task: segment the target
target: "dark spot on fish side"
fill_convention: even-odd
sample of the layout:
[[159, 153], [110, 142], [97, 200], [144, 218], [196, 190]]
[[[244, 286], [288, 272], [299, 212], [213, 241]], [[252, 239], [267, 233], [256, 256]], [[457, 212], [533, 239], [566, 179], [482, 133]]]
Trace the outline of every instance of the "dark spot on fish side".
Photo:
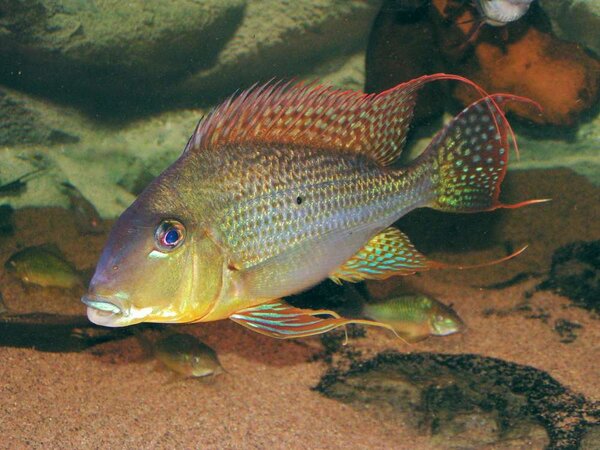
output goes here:
[[303, 198], [300, 196], [299, 195], [296, 199], [296, 203], [299, 205], [301, 205], [303, 201]]

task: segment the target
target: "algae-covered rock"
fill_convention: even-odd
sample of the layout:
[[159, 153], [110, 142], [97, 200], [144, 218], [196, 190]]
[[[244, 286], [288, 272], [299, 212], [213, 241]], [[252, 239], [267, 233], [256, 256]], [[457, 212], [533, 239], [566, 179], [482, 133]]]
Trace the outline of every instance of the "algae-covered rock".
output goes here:
[[554, 27], [554, 31], [564, 38], [578, 42], [592, 50], [600, 56], [600, 3], [596, 0], [539, 0], [540, 5], [552, 20]]
[[188, 98], [192, 93], [218, 98], [220, 93], [227, 93], [261, 80], [267, 80], [274, 77], [294, 77], [304, 73], [311, 73], [314, 66], [341, 54], [349, 54], [365, 48], [371, 23], [381, 4], [380, 0], [299, 0], [292, 2], [265, 0], [248, 1], [243, 22], [226, 45], [213, 66], [197, 71], [175, 88], [174, 96]]
[[558, 133], [546, 127], [529, 127], [525, 129], [521, 128], [517, 130], [517, 142], [521, 151], [518, 160], [514, 159], [512, 163], [512, 168], [525, 169], [543, 169], [563, 167], [569, 168], [582, 175], [596, 185], [600, 185], [600, 133], [600, 114], [596, 114], [594, 118], [581, 124], [570, 132]]
[[0, 82], [67, 102], [75, 102], [92, 112], [114, 113], [115, 107], [137, 114], [150, 108], [154, 110], [177, 104], [195, 105], [220, 98], [257, 81], [309, 72], [314, 65], [365, 46], [369, 27], [380, 2], [376, 0], [300, 0], [293, 2], [274, 0], [177, 0], [166, 2], [99, 0], [93, 2], [73, 0], [9, 0], [0, 3]]
[[4, 0], [0, 5], [0, 78], [7, 83], [57, 98], [75, 100], [94, 98], [96, 103], [117, 104], [139, 96], [137, 103], [144, 103], [144, 98], [154, 96], [157, 88], [181, 78], [186, 74], [211, 65], [219, 51], [238, 25], [244, 13], [245, 0], [175, 0], [164, 2], [101, 0], [92, 1], [70, 0]]
[[0, 87], [0, 146], [39, 144], [49, 145], [78, 142], [79, 138], [76, 131], [73, 127], [65, 126], [65, 122], [60, 115], [56, 115], [54, 109], [41, 102], [11, 90]]
[[396, 417], [430, 435], [435, 448], [477, 449], [489, 445], [495, 448], [539, 448], [568, 449], [577, 448], [585, 436], [588, 444], [598, 444], [597, 435], [600, 421], [598, 405], [571, 391], [546, 373], [535, 368], [477, 355], [450, 355], [430, 353], [401, 354], [395, 351], [386, 351], [367, 361], [355, 361], [348, 371], [332, 369], [324, 375], [316, 388], [319, 392], [367, 411], [375, 411], [390, 421]]

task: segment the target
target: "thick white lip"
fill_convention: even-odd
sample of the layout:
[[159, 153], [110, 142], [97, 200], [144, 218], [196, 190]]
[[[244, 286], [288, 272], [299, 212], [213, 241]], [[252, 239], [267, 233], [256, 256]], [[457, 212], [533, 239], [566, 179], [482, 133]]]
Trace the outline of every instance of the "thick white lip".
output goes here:
[[114, 327], [122, 327], [142, 322], [148, 316], [152, 313], [153, 309], [149, 307], [140, 309], [131, 306], [126, 309], [111, 299], [97, 296], [83, 296], [81, 300], [87, 307], [87, 317], [93, 323], [101, 326]]
[[89, 320], [93, 323], [97, 325], [111, 327], [118, 327], [126, 325], [121, 323], [118, 321], [124, 317], [120, 314], [117, 314], [97, 309], [93, 307], [87, 306], [87, 316]]
[[89, 307], [106, 313], [113, 314], [123, 314], [123, 311], [121, 307], [110, 301], [101, 297], [87, 296], [83, 296], [81, 301]]

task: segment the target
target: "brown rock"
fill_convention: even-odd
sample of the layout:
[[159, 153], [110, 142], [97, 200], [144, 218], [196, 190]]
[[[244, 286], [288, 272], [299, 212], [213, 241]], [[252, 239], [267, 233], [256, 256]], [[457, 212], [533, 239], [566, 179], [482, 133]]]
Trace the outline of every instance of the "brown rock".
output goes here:
[[[563, 41], [533, 23], [540, 20], [535, 17], [535, 9], [530, 15], [518, 22], [508, 25], [505, 30], [496, 30], [486, 26], [470, 45], [465, 45], [464, 39], [473, 25], [473, 12], [467, 9], [449, 25], [437, 19], [439, 45], [443, 54], [452, 64], [452, 71], [472, 79], [489, 92], [506, 92], [530, 98], [539, 103], [543, 109], [541, 113], [526, 105], [512, 105], [507, 108], [522, 117], [538, 123], [557, 125], [573, 125], [581, 114], [597, 102], [600, 83], [600, 60], [586, 53], [580, 45]], [[471, 103], [477, 94], [468, 86], [458, 85], [453, 93], [464, 104]], [[435, 7], [442, 18], [447, 12], [447, 0], [434, 0]], [[498, 34], [506, 34], [507, 38], [502, 40]], [[462, 33], [463, 43], [459, 42]]]

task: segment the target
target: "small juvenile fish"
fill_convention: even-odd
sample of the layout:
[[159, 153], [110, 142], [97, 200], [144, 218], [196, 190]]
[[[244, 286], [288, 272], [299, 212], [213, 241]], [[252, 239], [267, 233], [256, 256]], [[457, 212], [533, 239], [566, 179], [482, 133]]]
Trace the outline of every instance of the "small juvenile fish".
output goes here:
[[40, 168], [26, 173], [10, 181], [0, 185], [0, 196], [4, 196], [17, 195], [21, 193], [25, 190], [27, 183], [30, 179], [34, 178], [34, 174], [35, 175], [45, 170], [45, 168]]
[[192, 335], [179, 333], [174, 333], [166, 336], [158, 340], [154, 345], [154, 353], [156, 357], [160, 362], [173, 371], [186, 377], [199, 377], [214, 376], [224, 372], [217, 355], [214, 350], [200, 341]]
[[68, 182], [62, 183], [70, 202], [70, 208], [73, 213], [76, 226], [78, 230], [81, 234], [98, 234], [103, 232], [103, 221], [95, 208], [81, 193], [77, 188]]
[[421, 155], [402, 167], [395, 165], [404, 146], [420, 88], [436, 80], [452, 80], [475, 84], [457, 75], [438, 74], [420, 77], [379, 94], [366, 94], [311, 84], [272, 83], [254, 87], [224, 102], [200, 122], [179, 159], [154, 180], [119, 218], [112, 229], [83, 302], [87, 305], [88, 319], [99, 325], [118, 327], [144, 322], [169, 323], [204, 322], [229, 319], [254, 331], [276, 338], [286, 339], [320, 334], [352, 322], [391, 328], [385, 323], [344, 318], [332, 310], [296, 308], [282, 298], [305, 290], [330, 277], [335, 282], [377, 280], [450, 266], [431, 260], [417, 250], [406, 235], [391, 225], [413, 209], [427, 207], [446, 212], [473, 212], [518, 207], [542, 201], [536, 199], [508, 206], [499, 200], [500, 186], [506, 172], [512, 132], [501, 108], [506, 102], [531, 102], [508, 94], [482, 96], [442, 128]]
[[374, 304], [366, 304], [363, 308], [363, 314], [371, 319], [391, 325], [398, 335], [408, 342], [415, 342], [425, 339], [430, 336], [443, 336], [459, 332], [464, 329], [464, 323], [452, 308], [434, 299], [419, 293], [418, 295], [407, 295], [391, 298], [383, 302]]
[[19, 251], [11, 256], [5, 264], [5, 268], [8, 272], [12, 272], [21, 280], [26, 283], [34, 284], [46, 287], [58, 287], [68, 289], [83, 285], [82, 279], [72, 264], [65, 260], [63, 256], [58, 249], [50, 245], [43, 245], [41, 246], [29, 247]]

